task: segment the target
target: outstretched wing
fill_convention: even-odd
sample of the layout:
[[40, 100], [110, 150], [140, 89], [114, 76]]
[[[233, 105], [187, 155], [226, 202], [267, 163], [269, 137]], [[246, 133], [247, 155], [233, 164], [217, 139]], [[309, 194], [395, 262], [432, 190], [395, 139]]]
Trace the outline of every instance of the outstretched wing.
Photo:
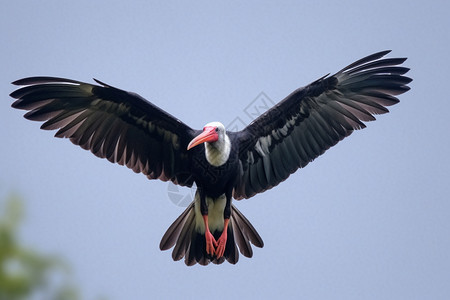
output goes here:
[[344, 138], [348, 136], [356, 129], [365, 128], [363, 121], [370, 121], [375, 120], [374, 114], [383, 114], [389, 112], [386, 107], [400, 102], [395, 96], [410, 90], [407, 84], [413, 80], [403, 75], [410, 69], [400, 66], [407, 58], [382, 58], [391, 51], [383, 51], [366, 57], [357, 61], [331, 76], [325, 76], [306, 86], [295, 91], [254, 121], [242, 131], [238, 132], [239, 146], [242, 173], [234, 190], [234, 199], [249, 198], [256, 194], [276, 186], [299, 168], [303, 167]]
[[186, 149], [189, 141], [194, 137], [195, 131], [182, 122], [138, 95], [115, 88], [96, 80], [101, 85], [96, 85], [68, 79], [49, 77], [31, 77], [12, 82], [16, 85], [25, 86], [11, 93], [11, 97], [18, 99], [12, 104], [13, 108], [28, 110], [24, 117], [30, 120], [39, 121], [45, 121], [40, 128], [47, 130], [59, 129], [54, 136], [62, 138], [68, 138], [75, 144], [90, 151], [100, 158], [105, 158], [111, 162], [127, 166], [135, 172], [141, 172], [151, 179], [170, 180], [177, 184], [192, 186], [192, 180], [189, 175], [189, 155]]

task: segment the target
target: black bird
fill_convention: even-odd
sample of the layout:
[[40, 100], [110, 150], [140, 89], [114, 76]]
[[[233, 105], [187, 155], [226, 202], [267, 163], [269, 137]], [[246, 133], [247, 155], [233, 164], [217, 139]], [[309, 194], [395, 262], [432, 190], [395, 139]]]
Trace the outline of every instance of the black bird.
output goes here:
[[167, 230], [160, 243], [161, 251], [175, 247], [171, 255], [175, 261], [185, 257], [186, 265], [215, 263], [220, 265], [225, 259], [234, 265], [238, 260], [238, 248], [245, 257], [252, 257], [251, 243], [258, 247], [263, 247], [263, 241], [252, 225], [232, 203], [232, 198], [239, 200], [251, 197], [274, 187], [287, 178], [299, 168], [303, 167], [355, 130], [366, 127], [363, 122], [375, 120], [373, 114], [383, 114], [389, 111], [386, 107], [400, 102], [395, 96], [410, 90], [407, 84], [413, 80], [403, 75], [410, 69], [400, 66], [407, 58], [383, 58], [391, 51], [382, 51], [358, 60], [331, 76], [327, 75], [302, 88], [297, 89], [242, 130], [238, 132], [227, 132], [220, 122], [207, 123], [202, 130], [196, 130], [136, 94], [121, 90], [96, 80], [98, 85], [67, 79], [50, 77], [31, 77], [12, 82], [23, 87], [10, 94], [16, 100], [11, 107], [28, 110], [24, 118], [36, 121], [44, 121], [41, 128], [47, 130], [57, 130], [55, 137], [65, 138], [100, 157], [142, 173], [150, 179], [158, 179], [189, 187], [195, 183], [197, 187], [195, 199]]

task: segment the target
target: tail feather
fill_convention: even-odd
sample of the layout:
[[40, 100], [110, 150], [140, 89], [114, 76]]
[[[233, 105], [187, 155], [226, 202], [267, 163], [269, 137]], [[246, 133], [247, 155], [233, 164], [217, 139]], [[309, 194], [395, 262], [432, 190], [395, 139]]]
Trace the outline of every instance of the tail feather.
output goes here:
[[[191, 266], [196, 264], [197, 262], [202, 265], [205, 265], [209, 262], [205, 259], [201, 259], [203, 258], [203, 252], [200, 248], [206, 248], [206, 244], [204, 236], [198, 232], [197, 233], [194, 229], [189, 236], [186, 237], [190, 240], [188, 242], [189, 244], [187, 252], [185, 255], [185, 263], [187, 266]], [[175, 253], [175, 248], [174, 251]]]
[[237, 263], [239, 259], [239, 255], [238, 248], [236, 245], [234, 234], [234, 227], [237, 227], [233, 223], [230, 219], [231, 225], [228, 226], [227, 231], [227, 239], [226, 248], [224, 253], [224, 257], [226, 257], [227, 261], [232, 264], [236, 264]]
[[194, 202], [192, 202], [186, 209], [171, 225], [167, 230], [160, 242], [160, 250], [167, 250], [174, 246], [177, 241], [181, 231], [187, 219], [188, 215], [191, 211], [194, 206]]
[[[211, 262], [215, 264], [221, 264], [226, 260], [232, 264], [236, 264], [239, 259], [238, 246], [240, 252], [247, 257], [252, 257], [253, 252], [250, 243], [258, 247], [263, 247], [263, 241], [246, 217], [233, 205], [231, 216], [227, 231], [227, 241], [224, 256], [218, 259], [206, 253], [206, 245], [204, 233], [197, 230], [194, 205], [194, 201], [186, 209], [173, 223], [166, 232], [161, 240], [160, 247], [161, 250], [167, 250], [175, 246], [172, 253], [172, 258], [176, 261], [185, 257], [185, 261], [186, 265], [191, 266], [197, 263], [201, 265], [206, 265]], [[222, 231], [216, 231], [212, 233], [217, 240], [220, 236]]]
[[236, 220], [236, 218], [233, 214], [231, 217], [231, 221], [237, 225], [233, 226], [235, 238], [237, 244], [242, 254], [247, 257], [252, 257], [253, 253], [249, 240], [246, 236], [242, 231], [242, 230], [238, 224], [239, 224]]
[[176, 261], [182, 259], [185, 255], [186, 251], [188, 251], [190, 243], [190, 238], [189, 238], [194, 231], [195, 219], [195, 215], [193, 214], [188, 214], [185, 218], [186, 220], [183, 225], [181, 232], [179, 234], [174, 250], [172, 254], [172, 258]]
[[[232, 204], [232, 209], [233, 211], [232, 216], [235, 220], [237, 225], [236, 228], [240, 230], [243, 237], [245, 241], [249, 241], [254, 245], [257, 247], [261, 248], [264, 246], [264, 242], [248, 219], [233, 205]], [[242, 251], [240, 252], [244, 255], [245, 255]], [[246, 256], [251, 258], [251, 253], [250, 256]]]

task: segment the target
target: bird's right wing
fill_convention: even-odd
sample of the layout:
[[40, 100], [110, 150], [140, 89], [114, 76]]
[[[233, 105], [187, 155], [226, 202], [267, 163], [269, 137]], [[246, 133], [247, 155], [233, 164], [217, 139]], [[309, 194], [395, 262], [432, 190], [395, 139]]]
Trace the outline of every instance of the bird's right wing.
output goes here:
[[11, 97], [18, 99], [11, 105], [15, 108], [29, 111], [24, 115], [28, 120], [45, 121], [40, 128], [47, 130], [59, 129], [54, 136], [62, 138], [68, 138], [75, 144], [91, 152], [101, 158], [105, 158], [111, 162], [126, 166], [136, 172], [141, 172], [151, 179], [170, 180], [177, 184], [191, 186], [193, 182], [189, 172], [189, 154], [186, 149], [189, 142], [197, 132], [182, 122], [138, 95], [115, 88], [96, 80], [100, 85], [91, 84], [68, 79], [49, 77], [31, 77], [12, 82], [16, 85], [25, 86], [11, 93]]

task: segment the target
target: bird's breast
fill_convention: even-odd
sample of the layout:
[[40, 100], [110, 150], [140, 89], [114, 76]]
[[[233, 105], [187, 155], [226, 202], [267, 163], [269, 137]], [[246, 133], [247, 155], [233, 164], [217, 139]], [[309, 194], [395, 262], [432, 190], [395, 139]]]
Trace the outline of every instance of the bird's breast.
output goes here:
[[193, 160], [192, 165], [192, 173], [195, 181], [198, 187], [202, 187], [208, 197], [217, 198], [223, 194], [228, 190], [233, 188], [236, 180], [239, 174], [239, 162], [236, 155], [231, 155], [225, 164], [218, 166], [214, 166], [208, 163], [204, 155], [196, 155]]

